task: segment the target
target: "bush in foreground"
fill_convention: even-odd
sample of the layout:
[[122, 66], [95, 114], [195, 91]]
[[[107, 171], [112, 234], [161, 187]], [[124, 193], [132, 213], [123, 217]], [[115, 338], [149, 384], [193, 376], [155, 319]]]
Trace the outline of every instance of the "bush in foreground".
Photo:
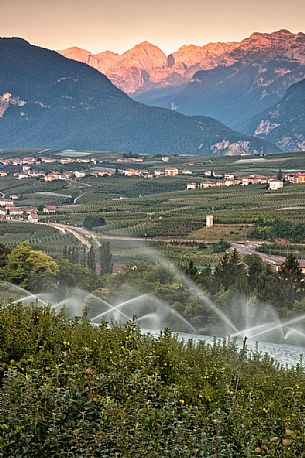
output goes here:
[[0, 306], [0, 356], [1, 360], [0, 423], [0, 457], [141, 457], [145, 454], [150, 457], [243, 457], [262, 456], [297, 457], [304, 456], [305, 376], [301, 365], [291, 369], [281, 368], [268, 356], [238, 350], [234, 342], [215, 340], [211, 346], [204, 343], [180, 342], [166, 330], [158, 338], [142, 335], [134, 323], [93, 326], [84, 317], [71, 322], [62, 315], [55, 315], [51, 310], [34, 305], [30, 307], [9, 304]]

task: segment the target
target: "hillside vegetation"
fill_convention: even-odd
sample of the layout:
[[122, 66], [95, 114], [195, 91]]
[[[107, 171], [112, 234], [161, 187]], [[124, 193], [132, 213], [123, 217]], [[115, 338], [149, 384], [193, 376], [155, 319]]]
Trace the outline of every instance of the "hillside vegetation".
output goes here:
[[235, 132], [210, 117], [190, 117], [165, 109], [148, 107], [133, 101], [113, 85], [106, 77], [87, 65], [63, 57], [55, 52], [34, 46], [21, 39], [0, 39], [0, 61], [1, 65], [0, 92], [1, 113], [0, 122], [0, 147], [29, 147], [94, 149], [108, 151], [126, 151], [188, 153], [202, 154], [211, 152], [213, 145], [225, 140], [231, 143], [248, 142], [246, 146], [250, 151], [273, 151], [277, 148], [259, 139]]
[[0, 455], [4, 457], [111, 457], [142, 457], [144, 453], [151, 457], [246, 457], [261, 456], [301, 457], [304, 451], [305, 377], [301, 365], [291, 369], [280, 369], [270, 357], [247, 351], [245, 346], [240, 352], [233, 341], [216, 341], [210, 346], [202, 341], [197, 344], [180, 342], [166, 331], [157, 338], [141, 335], [138, 328], [131, 322], [123, 326], [102, 324], [94, 328], [84, 317], [71, 322], [62, 315], [56, 315], [48, 309], [35, 306], [28, 307], [17, 305], [0, 305], [0, 356], [1, 360], [0, 419]]

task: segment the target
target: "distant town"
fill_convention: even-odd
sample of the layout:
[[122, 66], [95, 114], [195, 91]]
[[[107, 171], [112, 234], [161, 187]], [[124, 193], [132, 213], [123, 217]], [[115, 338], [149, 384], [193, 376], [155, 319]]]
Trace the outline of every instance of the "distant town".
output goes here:
[[[54, 157], [48, 156], [36, 157], [32, 156], [28, 157], [0, 158], [0, 178], [10, 176], [18, 180], [35, 179], [46, 182], [50, 182], [63, 180], [78, 181], [89, 176], [105, 178], [110, 176], [137, 177], [148, 179], [153, 179], [163, 177], [175, 177], [180, 176], [191, 177], [198, 181], [188, 181], [184, 184], [187, 190], [207, 189], [213, 187], [247, 186], [261, 184], [265, 185], [269, 190], [274, 191], [278, 190], [289, 184], [305, 184], [305, 170], [292, 173], [282, 173], [280, 169], [277, 174], [271, 176], [256, 174], [251, 174], [240, 177], [232, 173], [217, 173], [212, 170], [193, 171], [191, 162], [187, 167], [168, 166], [173, 157], [166, 155], [156, 155], [157, 162], [168, 164], [161, 167], [153, 165], [146, 157], [141, 157], [137, 155], [123, 154], [122, 156], [113, 160], [109, 167], [105, 167], [105, 161], [96, 158], [76, 157]], [[41, 215], [56, 214], [57, 207], [53, 205], [44, 205], [39, 210], [35, 207], [29, 208], [21, 208], [17, 206], [19, 196], [15, 194], [7, 195], [2, 194], [0, 201], [0, 219], [11, 220], [27, 220], [32, 223], [38, 223]], [[134, 164], [137, 168], [125, 167], [130, 164]], [[69, 165], [73, 166], [73, 170], [69, 170]], [[202, 181], [197, 180], [202, 176]], [[51, 166], [52, 170], [47, 169]], [[147, 169], [145, 163], [147, 160]]]

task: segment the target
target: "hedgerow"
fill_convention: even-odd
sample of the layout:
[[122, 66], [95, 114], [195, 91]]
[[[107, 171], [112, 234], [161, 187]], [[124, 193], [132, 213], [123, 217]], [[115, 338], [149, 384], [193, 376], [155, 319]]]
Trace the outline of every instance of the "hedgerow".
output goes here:
[[141, 334], [135, 323], [109, 325], [103, 321], [99, 327], [92, 326], [85, 316], [72, 321], [36, 304], [26, 307], [19, 304], [0, 305], [0, 358], [1, 362], [0, 419], [0, 457], [141, 457], [145, 454], [150, 457], [304, 457], [305, 376], [301, 363], [292, 369], [282, 368], [271, 358], [256, 351], [238, 350], [236, 342], [228, 340], [215, 340], [211, 346], [203, 342], [181, 342], [167, 330], [156, 337]]

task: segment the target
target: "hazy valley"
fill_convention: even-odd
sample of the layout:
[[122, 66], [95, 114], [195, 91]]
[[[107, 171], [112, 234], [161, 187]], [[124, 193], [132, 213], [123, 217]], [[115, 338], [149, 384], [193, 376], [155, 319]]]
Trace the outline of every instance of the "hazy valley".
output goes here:
[[[2, 27], [11, 38], [0, 39], [0, 457], [165, 458], [271, 457], [300, 458], [304, 456], [305, 380], [305, 34], [284, 30], [278, 16], [284, 5], [255, 5], [255, 15], [248, 4], [194, 2], [178, 5], [138, 2], [71, 2], [14, 2], [1, 8]], [[239, 40], [183, 45], [169, 55], [146, 40], [119, 55], [110, 49], [123, 49], [137, 37], [151, 37], [165, 44], [182, 42], [196, 30], [203, 36], [235, 37]], [[103, 39], [117, 47], [95, 53], [76, 46], [59, 51], [56, 44], [81, 43], [89, 49], [103, 49]], [[284, 22], [290, 27], [293, 16], [304, 16], [292, 0]], [[263, 23], [263, 14], [272, 33], [250, 33], [250, 25]], [[242, 29], [250, 36], [240, 40]]]

